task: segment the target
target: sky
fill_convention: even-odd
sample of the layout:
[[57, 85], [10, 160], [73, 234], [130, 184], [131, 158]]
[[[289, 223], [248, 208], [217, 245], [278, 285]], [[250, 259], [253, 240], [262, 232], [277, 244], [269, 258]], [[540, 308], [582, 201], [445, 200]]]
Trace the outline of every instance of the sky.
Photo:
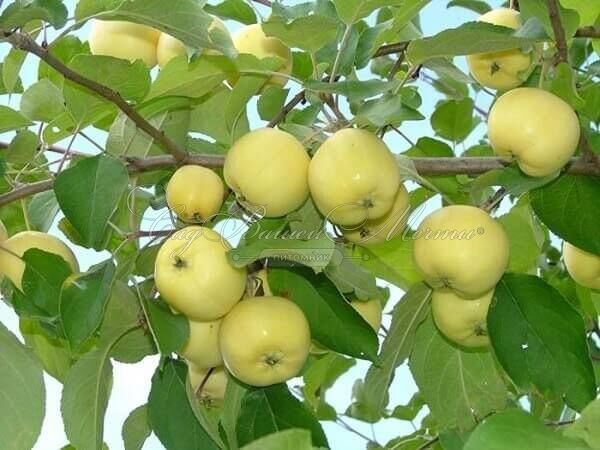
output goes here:
[[[111, 450], [124, 450], [121, 434], [122, 424], [132, 410], [146, 402], [150, 387], [150, 379], [156, 367], [158, 357], [148, 357], [138, 364], [132, 365], [114, 363], [114, 383], [105, 421], [105, 440]], [[61, 384], [46, 375], [47, 405], [43, 430], [34, 450], [56, 450], [67, 444], [60, 415]], [[422, 10], [421, 23], [425, 36], [434, 34], [444, 29], [456, 27], [462, 23], [476, 19], [476, 14], [461, 8], [446, 9], [447, 0], [434, 0]], [[414, 431], [412, 423], [391, 419], [372, 426], [348, 418], [344, 418], [351, 426], [380, 443], [384, 443], [393, 438]], [[350, 403], [352, 386], [355, 380], [363, 377], [369, 365], [360, 361], [355, 367], [345, 374], [327, 394], [328, 402], [334, 406], [338, 412], [344, 412]], [[325, 422], [323, 426], [334, 450], [362, 450], [366, 448], [366, 441], [335, 423]], [[390, 407], [407, 402], [417, 389], [405, 364], [398, 369], [395, 380], [390, 391]], [[420, 110], [426, 117], [430, 117], [437, 103], [443, 97], [426, 83], [419, 82], [423, 105]], [[418, 122], [408, 122], [402, 126], [402, 130], [413, 142], [424, 136], [435, 137], [428, 120]], [[72, 246], [83, 270], [108, 257], [108, 254]], [[13, 311], [0, 301], [0, 321], [18, 336], [18, 320]], [[29, 56], [21, 74], [25, 87], [36, 81], [37, 63], [34, 57]], [[396, 134], [388, 133], [386, 140], [393, 152], [398, 153], [409, 148], [409, 144]], [[477, 143], [485, 131], [484, 125], [479, 125], [465, 143], [467, 147]], [[0, 96], [0, 104], [18, 108], [20, 95]], [[72, 147], [82, 151], [96, 152], [93, 146], [79, 136]], [[385, 309], [387, 314], [402, 295], [402, 291], [392, 286], [390, 301]], [[144, 450], [160, 450], [164, 448], [155, 437], [151, 437], [144, 446]], [[491, 97], [484, 95], [476, 99], [477, 105], [487, 111]], [[253, 112], [250, 118], [252, 130], [265, 125]], [[104, 133], [86, 130], [97, 142], [104, 142]], [[81, 39], [87, 39], [89, 32], [89, 24], [76, 32]], [[0, 57], [4, 58], [9, 49], [8, 44], [0, 44]], [[232, 32], [241, 26], [228, 20], [226, 24]], [[457, 58], [456, 64], [466, 71], [465, 58]], [[75, 0], [63, 1], [72, 12], [75, 5]], [[439, 207], [439, 200], [428, 203], [428, 209]], [[63, 237], [55, 224], [50, 233]], [[302, 0], [288, 0], [283, 3], [288, 5], [299, 4]], [[8, 142], [13, 135], [4, 133], [0, 139]], [[491, 6], [500, 6], [501, 0], [487, 1]], [[268, 9], [258, 5], [258, 10], [264, 15], [268, 14]], [[369, 73], [363, 71], [360, 75], [362, 80], [369, 78]], [[384, 324], [389, 327], [390, 317], [386, 314]], [[68, 146], [67, 141], [57, 145]], [[289, 99], [296, 92], [291, 91]]]

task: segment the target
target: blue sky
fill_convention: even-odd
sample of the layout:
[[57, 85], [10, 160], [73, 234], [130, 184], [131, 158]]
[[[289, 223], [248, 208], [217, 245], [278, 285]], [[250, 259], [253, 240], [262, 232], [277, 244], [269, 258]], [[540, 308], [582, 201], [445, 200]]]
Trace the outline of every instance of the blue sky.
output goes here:
[[[150, 357], [135, 365], [114, 364], [114, 384], [105, 425], [105, 439], [111, 450], [122, 450], [121, 430], [122, 424], [132, 409], [146, 402], [152, 374], [156, 366], [157, 357]], [[47, 414], [42, 433], [35, 450], [51, 450], [60, 448], [67, 443], [60, 416], [60, 384], [46, 376], [47, 398]], [[423, 10], [421, 18], [424, 35], [434, 34], [444, 29], [453, 27], [476, 18], [476, 14], [460, 8], [446, 9], [447, 0], [433, 0]], [[328, 393], [328, 400], [340, 412], [345, 411], [350, 402], [352, 386], [355, 380], [362, 377], [369, 366], [365, 363], [360, 363], [343, 377]], [[411, 423], [389, 420], [373, 427], [350, 419], [344, 419], [367, 436], [374, 436], [381, 444], [399, 435], [411, 433], [413, 429]], [[364, 449], [367, 445], [361, 438], [333, 423], [325, 423], [324, 426], [333, 449], [354, 450]], [[391, 391], [391, 406], [407, 402], [416, 390], [407, 367], [403, 366], [399, 369]], [[420, 122], [407, 122], [401, 129], [412, 141], [424, 136], [435, 136], [427, 120]], [[430, 117], [436, 103], [442, 97], [427, 84], [420, 82], [420, 92], [424, 102], [421, 111], [426, 117]], [[83, 270], [108, 256], [107, 254], [74, 247]], [[4, 303], [0, 303], [0, 320], [14, 332], [18, 334], [18, 324], [16, 316]], [[26, 61], [22, 75], [25, 87], [34, 82], [37, 74], [37, 62], [31, 55]], [[395, 153], [403, 151], [410, 146], [397, 135], [389, 133], [386, 141]], [[79, 136], [72, 147], [79, 150], [95, 152], [94, 147]], [[20, 96], [0, 96], [0, 103], [18, 108]], [[467, 145], [475, 144], [484, 132], [484, 126], [480, 125], [467, 141]], [[154, 437], [146, 442], [144, 450], [159, 450], [164, 448]], [[391, 301], [388, 305], [388, 312], [403, 293], [393, 287]], [[490, 97], [484, 96], [477, 98], [477, 105], [488, 110]], [[260, 128], [263, 124], [254, 113], [251, 117], [251, 128]], [[89, 131], [90, 136], [102, 143], [106, 137], [102, 133]], [[86, 39], [89, 32], [89, 25], [76, 32], [82, 39]], [[0, 44], [0, 54], [3, 58], [8, 51], [8, 44]], [[228, 27], [232, 32], [239, 28], [238, 24], [227, 22]], [[75, 0], [66, 0], [65, 4], [73, 11]], [[457, 64], [465, 70], [464, 58], [457, 58]], [[302, 3], [298, 0], [283, 1], [289, 5]], [[487, 2], [497, 7], [502, 2], [496, 0]], [[11, 135], [7, 134], [1, 137], [4, 141], [12, 139]], [[267, 14], [268, 10], [260, 6], [261, 13]], [[61, 235], [54, 226], [51, 232]], [[384, 323], [389, 326], [389, 317], [385, 317]], [[429, 208], [440, 205], [434, 201]], [[368, 78], [369, 74], [363, 73], [362, 78]], [[65, 147], [69, 142], [61, 142]]]

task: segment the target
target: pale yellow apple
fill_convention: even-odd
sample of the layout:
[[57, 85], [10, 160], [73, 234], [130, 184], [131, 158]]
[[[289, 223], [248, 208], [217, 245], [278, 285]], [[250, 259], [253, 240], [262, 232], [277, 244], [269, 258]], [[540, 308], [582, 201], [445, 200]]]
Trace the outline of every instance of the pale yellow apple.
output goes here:
[[[529, 52], [523, 52], [520, 48], [515, 49], [486, 53], [473, 54], [466, 57], [469, 68], [473, 77], [483, 86], [499, 90], [509, 90], [519, 86], [527, 79], [533, 70], [539, 57], [539, 49], [536, 48]], [[506, 8], [500, 8], [489, 12], [481, 16], [478, 20], [484, 22], [515, 29], [520, 28], [522, 24], [522, 20], [518, 11]]]
[[79, 272], [79, 266], [74, 254], [69, 247], [58, 238], [43, 232], [33, 231], [23, 231], [12, 236], [0, 244], [0, 273], [4, 274], [19, 290], [23, 290], [21, 282], [25, 268], [25, 263], [21, 258], [27, 250], [35, 248], [62, 257], [74, 273]]
[[487, 315], [494, 291], [489, 292], [476, 299], [465, 299], [448, 290], [434, 290], [432, 297], [432, 311], [434, 320], [440, 332], [453, 342], [465, 347], [483, 347], [489, 345], [489, 339], [487, 333]]
[[284, 382], [298, 375], [302, 369], [308, 356], [311, 343], [309, 324], [301, 309], [291, 301], [281, 297], [254, 297], [238, 303], [223, 320], [220, 332], [220, 349], [227, 369], [237, 378], [247, 384], [254, 386], [267, 386]]
[[224, 167], [224, 177], [227, 184], [236, 194], [240, 203], [249, 210], [266, 217], [276, 217], [283, 216], [299, 208], [306, 200], [309, 194], [307, 177], [310, 159], [303, 145], [291, 134], [272, 128], [264, 128], [246, 134], [234, 144], [227, 154]]
[[506, 269], [509, 258], [509, 242], [503, 227], [480, 208], [464, 205], [452, 205], [437, 210], [425, 218], [413, 236], [414, 242], [413, 256], [415, 264], [428, 284], [435, 289], [447, 288], [464, 298], [477, 298], [494, 288]]
[[400, 235], [404, 231], [408, 218], [410, 210], [410, 201], [408, 192], [403, 184], [400, 185], [391, 209], [380, 218], [368, 220], [362, 224], [352, 226], [342, 227], [342, 233], [347, 240], [364, 246], [374, 245], [386, 242]]
[[90, 50], [93, 55], [103, 55], [128, 60], [132, 62], [139, 59], [143, 60], [148, 67], [154, 67], [157, 62], [157, 47], [161, 32], [151, 27], [135, 23], [123, 21], [108, 21], [94, 20], [91, 33], [89, 39]]
[[380, 218], [391, 210], [400, 185], [400, 173], [395, 159], [386, 144], [372, 133], [364, 130], [348, 128], [338, 131], [323, 143], [313, 157], [309, 169], [309, 185], [312, 196], [319, 210], [332, 222], [339, 225], [357, 225], [366, 221]]
[[585, 287], [592, 289], [600, 290], [600, 255], [592, 254], [580, 249], [565, 241], [563, 247], [563, 256], [566, 268], [573, 279], [579, 284]]
[[227, 253], [231, 248], [228, 242], [214, 230], [198, 226], [190, 226], [180, 230], [165, 241], [157, 254], [155, 266], [155, 281], [157, 289], [164, 300], [177, 311], [196, 321], [212, 321], [224, 316], [240, 299], [245, 291], [246, 281], [246, 270], [232, 267], [227, 260]]
[[160, 67], [164, 68], [168, 63], [172, 59], [179, 56], [187, 56], [187, 50], [182, 41], [166, 33], [162, 32], [160, 35], [157, 45], [156, 53], [157, 61]]
[[212, 218], [218, 213], [223, 203], [225, 190], [223, 180], [213, 171], [204, 167], [193, 165], [187, 165], [178, 169], [169, 180], [166, 191], [166, 198], [169, 208], [182, 220], [186, 222], [203, 222]]
[[541, 177], [554, 174], [564, 167], [576, 151], [580, 136], [580, 125], [576, 114], [566, 102], [552, 93], [536, 88], [519, 88], [510, 91], [501, 96], [492, 107], [488, 120], [488, 133], [491, 145], [497, 155], [508, 161], [516, 160], [521, 170], [528, 175], [535, 177]]
[[351, 305], [361, 316], [374, 330], [376, 332], [378, 331], [381, 325], [382, 319], [382, 306], [380, 301], [376, 299], [365, 301], [356, 300], [352, 301]]
[[[283, 59], [282, 66], [276, 71], [287, 76], [291, 74], [293, 65], [293, 59], [291, 50], [278, 38], [266, 36], [260, 24], [253, 24], [242, 29], [234, 35], [233, 40], [234, 47], [241, 54], [250, 54], [255, 56], [260, 59], [271, 57], [277, 57]], [[286, 77], [274, 76], [268, 80], [267, 85], [277, 85], [282, 87], [286, 85], [288, 80]], [[229, 79], [230, 84], [235, 84], [236, 79]]]
[[209, 375], [209, 369], [199, 368], [192, 363], [188, 363], [188, 376], [190, 384], [200, 401], [211, 404], [218, 403], [224, 399], [228, 381], [228, 376], [223, 366], [213, 368]]
[[221, 319], [208, 322], [189, 321], [189, 326], [190, 332], [188, 340], [179, 354], [199, 368], [210, 368], [222, 365], [223, 361], [220, 352], [218, 339]]

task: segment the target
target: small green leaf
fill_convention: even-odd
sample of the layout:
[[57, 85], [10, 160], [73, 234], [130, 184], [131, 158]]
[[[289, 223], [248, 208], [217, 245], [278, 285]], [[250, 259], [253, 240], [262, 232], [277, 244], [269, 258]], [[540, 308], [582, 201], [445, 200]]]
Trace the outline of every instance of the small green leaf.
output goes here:
[[577, 78], [573, 70], [569, 64], [565, 63], [560, 63], [555, 69], [554, 77], [551, 82], [550, 87], [550, 91], [568, 103], [574, 110], [580, 110], [585, 105], [585, 101], [579, 94], [576, 85]]
[[28, 214], [31, 226], [38, 231], [47, 232], [53, 223], [60, 209], [55, 195], [53, 191], [48, 191], [37, 194], [32, 197], [28, 207]]
[[205, 11], [209, 13], [217, 16], [223, 19], [231, 19], [247, 25], [253, 24], [257, 22], [256, 14], [250, 5], [243, 0], [225, 0], [216, 5], [205, 5]]
[[148, 409], [147, 405], [142, 405], [132, 411], [123, 424], [122, 434], [125, 450], [141, 450], [146, 440], [150, 435], [152, 431], [148, 419]]
[[243, 447], [243, 450], [313, 450], [314, 448], [311, 442], [311, 436], [309, 430], [297, 429], [288, 430], [277, 432], [257, 440]]
[[57, 29], [61, 28], [66, 24], [68, 11], [66, 7], [61, 0], [32, 0], [28, 1], [16, 1], [6, 7], [0, 17], [0, 23], [3, 28], [7, 30], [24, 26], [24, 25], [35, 20], [42, 20], [49, 23]]
[[8, 106], [0, 105], [0, 133], [2, 133], [15, 130], [29, 126], [32, 124], [28, 118], [23, 115], [19, 112], [14, 110]]
[[284, 89], [278, 86], [270, 86], [263, 92], [258, 101], [258, 109], [259, 115], [262, 120], [268, 121], [274, 118], [279, 112], [283, 106], [289, 93], [289, 89]]
[[[552, 25], [546, 0], [524, 0], [518, 4], [523, 22], [525, 22], [533, 18], [537, 19], [542, 23], [547, 35], [554, 38], [554, 30]], [[571, 39], [579, 25], [579, 15], [575, 11], [562, 7], [562, 1], [557, 3], [561, 25], [564, 30], [567, 39]]]
[[299, 48], [310, 53], [315, 53], [323, 47], [323, 43], [335, 41], [337, 33], [337, 26], [338, 22], [334, 19], [322, 15], [314, 14], [300, 17], [288, 23], [284, 22], [281, 17], [275, 16], [271, 17], [267, 22], [263, 23], [262, 27], [266, 35], [277, 37], [290, 47]]
[[600, 421], [600, 399], [597, 399], [586, 406], [578, 420], [574, 423], [570, 425], [565, 429], [563, 434], [567, 437], [575, 439], [580, 439], [586, 442], [592, 449], [596, 449], [600, 448], [600, 430], [597, 425]]
[[38, 138], [36, 134], [29, 130], [25, 129], [17, 132], [10, 144], [7, 150], [6, 159], [7, 163], [23, 166], [35, 159], [35, 156], [38, 149]]
[[486, 13], [490, 11], [491, 7], [484, 1], [480, 0], [452, 0], [448, 3], [447, 8], [456, 7], [461, 7], [472, 11], [477, 13], [481, 15]]
[[440, 136], [456, 143], [464, 141], [473, 130], [474, 127], [477, 123], [473, 115], [474, 109], [474, 101], [470, 98], [466, 98], [462, 100], [449, 100], [439, 103], [435, 111], [431, 117], [431, 124], [435, 132]]
[[180, 350], [189, 338], [189, 323], [187, 319], [184, 315], [173, 313], [167, 304], [161, 300], [160, 301], [152, 300], [144, 300], [148, 322], [156, 341], [159, 350], [162, 354], [167, 355]]
[[398, 84], [398, 82], [392, 82], [375, 79], [362, 81], [346, 80], [333, 83], [314, 81], [310, 81], [305, 84], [306, 89], [313, 91], [335, 94], [339, 94], [347, 97], [348, 101], [353, 102], [367, 99], [393, 90]]
[[64, 99], [62, 93], [58, 87], [48, 79], [42, 79], [28, 88], [22, 95], [20, 104], [21, 112], [30, 119], [36, 121], [51, 122], [57, 116], [65, 112]]

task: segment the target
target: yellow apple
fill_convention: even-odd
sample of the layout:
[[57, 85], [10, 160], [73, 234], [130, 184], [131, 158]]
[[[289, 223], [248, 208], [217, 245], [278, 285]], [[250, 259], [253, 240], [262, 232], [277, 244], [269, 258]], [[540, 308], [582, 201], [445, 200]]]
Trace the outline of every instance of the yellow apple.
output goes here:
[[453, 342], [465, 347], [483, 347], [489, 345], [489, 339], [487, 333], [487, 315], [494, 291], [490, 291], [475, 299], [464, 299], [449, 290], [434, 290], [432, 297], [432, 311], [434, 320], [440, 332]]
[[352, 242], [366, 246], [378, 244], [386, 242], [398, 236], [403, 232], [409, 216], [410, 208], [410, 202], [408, 192], [403, 184], [401, 184], [391, 209], [380, 218], [368, 220], [362, 224], [353, 226], [342, 227], [343, 234], [346, 239]]
[[157, 62], [157, 47], [161, 32], [153, 28], [147, 26], [125, 21], [107, 21], [95, 20], [93, 24], [91, 33], [89, 39], [90, 49], [92, 54], [110, 56], [121, 59], [125, 59], [132, 62], [138, 59], [142, 59], [148, 67], [154, 67]]
[[180, 353], [183, 357], [194, 364], [197, 368], [209, 368], [222, 365], [223, 361], [220, 353], [218, 339], [221, 319], [208, 322], [189, 321], [190, 331], [188, 340]]
[[510, 91], [501, 96], [492, 107], [488, 120], [488, 133], [491, 145], [497, 155], [508, 161], [516, 160], [521, 170], [528, 175], [535, 177], [542, 177], [556, 173], [567, 163], [576, 151], [580, 136], [580, 126], [577, 116], [573, 110], [565, 101], [551, 93], [537, 88], [519, 88]]
[[155, 266], [155, 280], [156, 286], [163, 299], [177, 311], [196, 321], [212, 321], [224, 316], [240, 299], [245, 291], [246, 281], [246, 270], [232, 267], [229, 263], [226, 254], [231, 248], [228, 242], [214, 230], [198, 226], [190, 226], [180, 230], [165, 241], [157, 254]]
[[380, 218], [391, 210], [400, 185], [400, 171], [393, 155], [383, 141], [368, 131], [348, 128], [338, 131], [323, 143], [313, 157], [309, 169], [309, 181], [310, 191], [319, 210], [332, 222], [339, 225], [357, 225], [366, 221]]
[[[509, 90], [519, 86], [527, 79], [533, 70], [539, 56], [539, 48], [535, 47], [531, 52], [523, 52], [519, 48], [501, 51], [468, 55], [467, 62], [472, 76], [483, 86], [499, 90]], [[518, 11], [506, 8], [500, 8], [489, 12], [481, 16], [478, 21], [515, 29], [522, 27], [522, 21]]]
[[282, 297], [254, 297], [238, 303], [223, 320], [220, 331], [220, 349], [227, 369], [237, 378], [247, 384], [254, 386], [266, 386], [284, 382], [298, 375], [302, 369], [308, 356], [311, 343], [309, 324], [301, 309], [294, 303]]
[[365, 301], [355, 300], [351, 302], [351, 305], [361, 316], [374, 330], [376, 332], [378, 331], [381, 325], [382, 319], [382, 306], [380, 301], [376, 299]]
[[182, 41], [166, 33], [162, 32], [160, 35], [157, 45], [156, 54], [158, 64], [162, 68], [166, 66], [171, 59], [180, 56], [187, 56], [187, 50]]
[[600, 255], [592, 254], [580, 249], [565, 241], [563, 247], [563, 256], [566, 268], [573, 279], [579, 284], [585, 287], [592, 289], [600, 290]]
[[506, 269], [509, 258], [509, 242], [503, 227], [480, 208], [464, 205], [453, 205], [439, 209], [425, 218], [413, 236], [414, 242], [413, 256], [415, 264], [428, 284], [435, 289], [447, 288], [464, 298], [478, 298], [494, 288]]
[[303, 145], [291, 134], [272, 128], [265, 128], [248, 133], [239, 139], [227, 153], [224, 168], [224, 175], [227, 185], [236, 193], [239, 202], [251, 211], [267, 217], [276, 217], [283, 216], [299, 208], [306, 200], [309, 194], [307, 178], [310, 159]]
[[188, 363], [188, 376], [190, 384], [196, 393], [198, 398], [203, 402], [209, 404], [218, 403], [224, 399], [228, 381], [228, 377], [226, 372], [222, 366], [216, 367], [209, 373], [209, 369], [199, 368], [192, 363]]
[[[266, 36], [260, 24], [253, 24], [244, 28], [234, 35], [233, 40], [234, 47], [241, 54], [250, 54], [255, 56], [260, 59], [271, 57], [277, 57], [283, 59], [282, 65], [277, 72], [286, 75], [291, 75], [293, 64], [293, 59], [291, 50], [278, 38]], [[267, 85], [285, 86], [288, 81], [286, 77], [281, 77], [273, 76], [267, 81]], [[237, 80], [235, 78], [228, 80], [233, 86]]]
[[35, 248], [62, 257], [74, 273], [79, 272], [79, 266], [74, 254], [68, 246], [59, 239], [46, 233], [35, 231], [25, 231], [16, 234], [0, 244], [0, 272], [7, 276], [18, 289], [22, 290], [21, 282], [25, 268], [25, 264], [21, 258], [27, 250]]
[[210, 219], [218, 213], [223, 203], [225, 190], [223, 182], [215, 172], [207, 168], [194, 165], [187, 165], [178, 169], [169, 180], [166, 191], [166, 198], [169, 208], [182, 220], [186, 222], [203, 222]]

